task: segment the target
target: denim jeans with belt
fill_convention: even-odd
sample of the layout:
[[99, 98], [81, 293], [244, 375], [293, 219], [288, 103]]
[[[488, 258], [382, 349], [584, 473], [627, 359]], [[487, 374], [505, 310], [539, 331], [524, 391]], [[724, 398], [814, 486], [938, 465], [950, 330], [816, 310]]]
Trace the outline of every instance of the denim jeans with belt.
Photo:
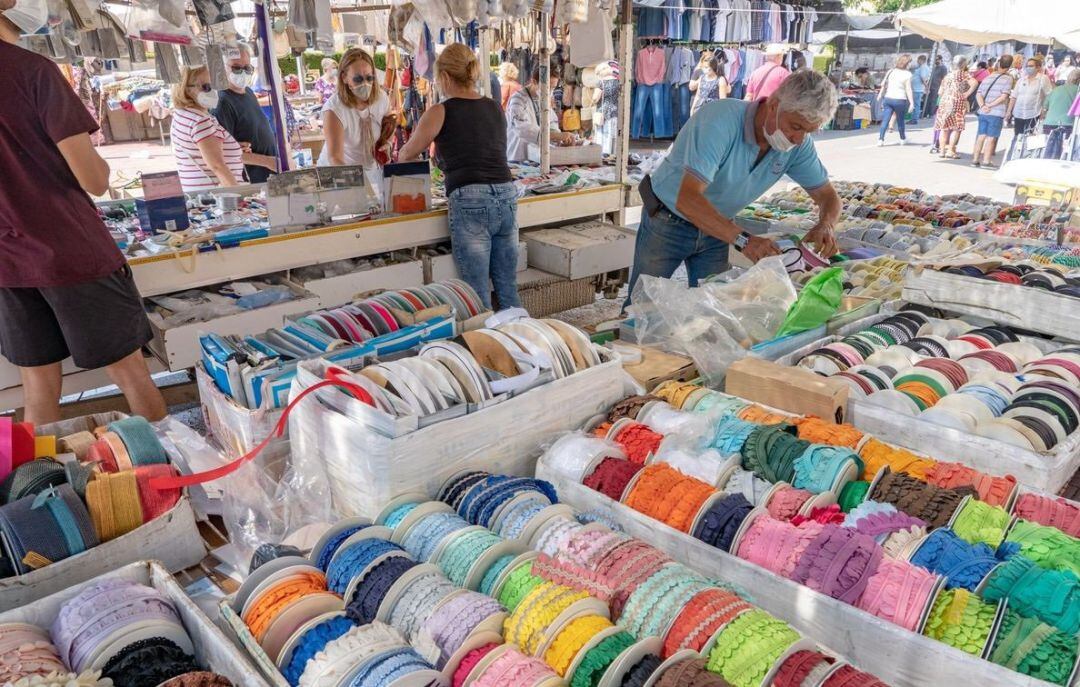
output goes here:
[[654, 217], [643, 212], [636, 238], [634, 260], [629, 286], [629, 294], [624, 306], [629, 305], [637, 279], [641, 274], [670, 278], [681, 263], [686, 262], [689, 286], [696, 286], [701, 279], [723, 272], [728, 268], [729, 244], [702, 232], [690, 222], [662, 208]]
[[516, 220], [517, 192], [512, 182], [497, 184], [472, 184], [457, 188], [448, 195], [448, 218], [455, 263], [462, 277], [479, 295], [487, 308], [492, 307], [491, 290], [493, 285], [500, 309], [520, 306], [516, 280], [518, 249], [518, 229]]
[[879, 131], [879, 140], [883, 140], [887, 131], [892, 114], [895, 112], [896, 116], [896, 124], [901, 140], [906, 139], [906, 134], [905, 127], [906, 123], [905, 118], [908, 111], [909, 103], [907, 99], [884, 98], [882, 104], [881, 123]]

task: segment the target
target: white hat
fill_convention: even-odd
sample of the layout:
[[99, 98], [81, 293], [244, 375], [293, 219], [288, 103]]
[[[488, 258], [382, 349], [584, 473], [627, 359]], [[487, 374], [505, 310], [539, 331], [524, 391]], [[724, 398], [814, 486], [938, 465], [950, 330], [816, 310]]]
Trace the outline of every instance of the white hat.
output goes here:
[[788, 51], [787, 47], [783, 44], [779, 43], [770, 43], [766, 48], [765, 54], [768, 56], [786, 55]]

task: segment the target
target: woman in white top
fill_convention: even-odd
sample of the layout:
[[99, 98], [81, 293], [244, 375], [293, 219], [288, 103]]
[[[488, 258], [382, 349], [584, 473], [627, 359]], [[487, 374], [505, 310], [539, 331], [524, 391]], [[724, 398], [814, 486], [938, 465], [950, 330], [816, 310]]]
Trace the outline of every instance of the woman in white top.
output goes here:
[[322, 111], [325, 143], [317, 162], [318, 166], [358, 165], [364, 167], [365, 175], [377, 197], [382, 198], [382, 166], [389, 158], [389, 141], [395, 129], [397, 115], [391, 112], [389, 99], [377, 81], [375, 65], [370, 55], [361, 49], [352, 47], [342, 56], [338, 73], [337, 91], [326, 101]]
[[172, 89], [173, 109], [171, 127], [171, 141], [182, 186], [184, 192], [204, 190], [224, 186], [235, 186], [242, 183], [245, 163], [277, 170], [275, 157], [250, 153], [250, 146], [242, 146], [209, 112], [218, 105], [218, 92], [211, 86], [209, 71], [205, 66], [183, 67], [180, 80]]
[[1043, 104], [1054, 87], [1050, 80], [1042, 71], [1042, 61], [1037, 58], [1029, 58], [1011, 93], [1006, 115], [1006, 120], [1012, 119], [1015, 134], [1017, 135], [1034, 130], [1037, 122], [1042, 115]]
[[906, 145], [905, 121], [908, 110], [914, 101], [912, 86], [912, 73], [907, 69], [911, 61], [911, 55], [903, 54], [897, 58], [894, 68], [887, 73], [880, 87], [879, 96], [882, 102], [882, 111], [878, 145], [883, 147], [886, 132], [891, 118], [895, 114], [901, 145]]

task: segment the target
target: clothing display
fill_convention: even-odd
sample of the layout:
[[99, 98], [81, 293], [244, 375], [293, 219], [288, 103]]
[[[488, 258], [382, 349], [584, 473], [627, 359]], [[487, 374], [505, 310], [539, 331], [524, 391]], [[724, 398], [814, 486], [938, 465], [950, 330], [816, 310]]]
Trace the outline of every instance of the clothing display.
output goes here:
[[803, 44], [810, 43], [818, 16], [817, 10], [813, 6], [752, 0], [674, 0], [670, 2], [635, 2], [635, 13], [637, 17], [636, 37], [709, 42], [746, 43], [780, 43]]

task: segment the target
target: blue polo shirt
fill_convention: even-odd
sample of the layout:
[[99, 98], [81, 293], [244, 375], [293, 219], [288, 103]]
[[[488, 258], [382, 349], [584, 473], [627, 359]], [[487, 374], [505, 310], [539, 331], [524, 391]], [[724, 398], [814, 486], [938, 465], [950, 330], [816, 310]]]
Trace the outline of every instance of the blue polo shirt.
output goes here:
[[729, 98], [706, 103], [680, 131], [668, 155], [651, 177], [654, 193], [673, 213], [684, 173], [692, 174], [708, 184], [704, 195], [721, 214], [731, 218], [758, 198], [785, 174], [808, 191], [828, 183], [828, 174], [818, 157], [810, 135], [800, 145], [784, 154], [770, 148], [758, 163], [760, 150], [754, 135], [754, 115], [760, 102], [748, 102]]

